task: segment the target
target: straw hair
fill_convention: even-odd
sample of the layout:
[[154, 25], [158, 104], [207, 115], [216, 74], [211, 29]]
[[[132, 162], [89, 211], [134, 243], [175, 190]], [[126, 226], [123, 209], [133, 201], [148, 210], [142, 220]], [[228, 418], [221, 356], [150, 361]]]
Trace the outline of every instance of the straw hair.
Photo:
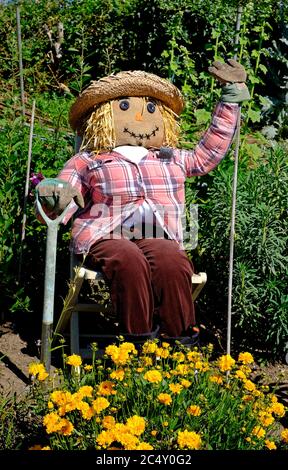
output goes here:
[[159, 100], [172, 110], [175, 114], [179, 115], [182, 111], [184, 106], [184, 101], [179, 89], [167, 80], [143, 71], [126, 71], [103, 78], [98, 81], [92, 81], [90, 85], [81, 93], [72, 106], [70, 110], [69, 119], [70, 124], [73, 130], [80, 130], [84, 122], [91, 113], [96, 105], [118, 98], [131, 96], [138, 97], [144, 96]]
[[[86, 151], [93, 152], [97, 154], [101, 152], [110, 151], [116, 146], [115, 132], [113, 124], [113, 107], [112, 109], [113, 100], [99, 105], [96, 107], [82, 127], [82, 132], [83, 136], [80, 151]], [[178, 140], [179, 131], [180, 127], [177, 121], [178, 116], [169, 108], [156, 99], [155, 102], [159, 108], [163, 119], [164, 127], [164, 137], [163, 146], [176, 147]], [[143, 98], [143, 102], [149, 98]]]

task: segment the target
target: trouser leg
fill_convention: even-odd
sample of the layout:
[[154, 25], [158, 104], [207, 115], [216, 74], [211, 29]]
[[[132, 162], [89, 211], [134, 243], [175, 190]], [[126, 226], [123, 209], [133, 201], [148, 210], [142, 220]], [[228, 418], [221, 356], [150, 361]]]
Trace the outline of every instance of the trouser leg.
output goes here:
[[120, 330], [125, 333], [138, 334], [150, 333], [153, 329], [152, 320], [154, 308], [153, 293], [151, 282], [151, 270], [147, 259], [142, 252], [134, 242], [124, 239], [104, 239], [97, 242], [92, 246], [84, 264], [92, 269], [101, 270], [106, 278], [110, 288], [112, 305], [119, 318], [120, 324]]
[[173, 337], [187, 335], [190, 328], [195, 325], [195, 317], [194, 306], [192, 300], [192, 282], [193, 266], [184, 251], [180, 249], [178, 244], [172, 240], [158, 239], [143, 239], [135, 241], [135, 243], [145, 256], [149, 263], [151, 270], [151, 278], [153, 289], [155, 302], [158, 308], [160, 323], [160, 332]]

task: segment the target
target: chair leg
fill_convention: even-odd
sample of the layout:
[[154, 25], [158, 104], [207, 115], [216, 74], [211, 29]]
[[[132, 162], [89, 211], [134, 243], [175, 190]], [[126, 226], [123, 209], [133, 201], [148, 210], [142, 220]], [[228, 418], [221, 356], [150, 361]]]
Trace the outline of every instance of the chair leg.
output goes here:
[[71, 316], [70, 325], [70, 348], [71, 354], [75, 354], [79, 355], [80, 351], [79, 336], [79, 316], [78, 312], [74, 311]]

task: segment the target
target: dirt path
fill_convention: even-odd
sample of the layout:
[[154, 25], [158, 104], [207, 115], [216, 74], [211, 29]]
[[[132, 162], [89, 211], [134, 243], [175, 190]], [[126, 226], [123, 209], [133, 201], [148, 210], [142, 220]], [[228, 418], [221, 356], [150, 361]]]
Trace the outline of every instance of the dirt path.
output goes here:
[[39, 360], [36, 356], [32, 356], [27, 353], [27, 343], [20, 338], [19, 334], [15, 333], [10, 323], [0, 325], [0, 396], [13, 396], [16, 392], [18, 400], [19, 399], [24, 396], [28, 389], [29, 383], [28, 367], [30, 363], [35, 361], [38, 362]]

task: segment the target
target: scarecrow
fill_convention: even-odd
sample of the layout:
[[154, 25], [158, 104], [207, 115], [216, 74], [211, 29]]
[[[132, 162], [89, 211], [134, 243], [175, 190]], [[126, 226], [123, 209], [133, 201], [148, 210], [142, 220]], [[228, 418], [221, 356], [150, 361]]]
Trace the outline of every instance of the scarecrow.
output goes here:
[[152, 338], [158, 335], [171, 342], [176, 339], [187, 345], [194, 345], [197, 335], [194, 306], [191, 298], [192, 290], [191, 279], [194, 268], [184, 249], [182, 235], [182, 215], [185, 208], [185, 196], [184, 185], [186, 177], [203, 175], [213, 170], [226, 155], [234, 136], [239, 110], [239, 104], [250, 96], [245, 84], [246, 72], [240, 64], [231, 59], [226, 63], [215, 62], [208, 70], [222, 84], [222, 96], [213, 113], [211, 124], [193, 151], [177, 148], [178, 136], [178, 117], [185, 106], [180, 90], [167, 80], [143, 71], [125, 71], [94, 81], [86, 88], [71, 107], [69, 118], [71, 127], [82, 139], [81, 150], [67, 162], [58, 177], [42, 180], [36, 188], [47, 213], [51, 216], [57, 216], [70, 203], [69, 211], [64, 220], [64, 224], [73, 216], [71, 249], [90, 269], [101, 270], [109, 286], [113, 307], [119, 319], [120, 333], [132, 340]]

